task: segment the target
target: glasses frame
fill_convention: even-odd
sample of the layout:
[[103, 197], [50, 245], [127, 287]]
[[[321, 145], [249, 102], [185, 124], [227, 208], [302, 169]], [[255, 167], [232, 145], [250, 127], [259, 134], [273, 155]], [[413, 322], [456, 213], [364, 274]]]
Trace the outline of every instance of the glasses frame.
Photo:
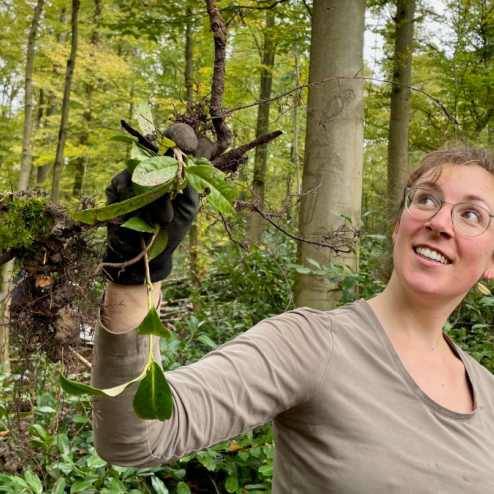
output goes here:
[[[442, 208], [445, 203], [452, 204], [451, 212], [451, 216], [452, 224], [456, 232], [464, 236], [471, 237], [478, 236], [486, 232], [491, 223], [491, 221], [494, 216], [494, 214], [492, 214], [484, 207], [477, 204], [469, 203], [461, 203], [453, 204], [443, 200], [438, 194], [428, 189], [421, 187], [405, 187], [404, 192], [404, 208], [409, 215], [413, 218], [419, 221], [428, 221], [435, 217]], [[471, 205], [482, 209], [487, 212], [489, 217], [489, 221], [484, 231], [477, 234], [471, 235], [465, 233], [459, 230], [456, 225], [454, 219], [454, 209], [460, 205]], [[414, 190], [423, 190], [428, 192], [432, 194], [438, 198], [440, 205], [436, 212], [428, 218], [417, 218], [411, 214], [408, 208], [407, 202], [407, 198], [409, 193]]]

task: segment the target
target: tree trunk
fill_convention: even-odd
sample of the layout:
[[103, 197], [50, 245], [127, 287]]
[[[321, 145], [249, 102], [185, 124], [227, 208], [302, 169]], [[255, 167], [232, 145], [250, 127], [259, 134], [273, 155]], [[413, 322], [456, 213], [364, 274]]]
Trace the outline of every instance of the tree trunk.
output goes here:
[[34, 15], [29, 35], [27, 53], [27, 57], [25, 77], [25, 105], [24, 130], [22, 150], [20, 176], [18, 186], [19, 191], [27, 188], [31, 167], [31, 151], [30, 147], [32, 128], [33, 94], [32, 83], [32, 79], [34, 60], [34, 53], [36, 37], [39, 21], [43, 7], [44, 0], [39, 0], [34, 11]]
[[[86, 152], [77, 159], [74, 181], [74, 184], [72, 193], [73, 197], [79, 197], [84, 191], [85, 186], [84, 181], [88, 158]], [[95, 7], [93, 23], [95, 27], [94, 28], [91, 37], [92, 53], [100, 41], [99, 27], [102, 15], [102, 0], [95, 0]], [[86, 94], [84, 116], [85, 123], [88, 128], [92, 118], [91, 109], [91, 99], [93, 91], [93, 86], [87, 82], [85, 85], [85, 90]], [[83, 150], [87, 146], [89, 139], [89, 132], [87, 127], [80, 136], [80, 144]]]
[[[0, 372], [10, 371], [9, 354], [9, 326], [5, 325], [8, 321], [9, 317], [8, 305], [10, 300], [4, 299], [0, 304], [0, 323], [2, 324], [0, 327]], [[14, 264], [13, 260], [0, 267], [0, 278], [1, 284], [0, 295], [0, 299], [3, 299], [12, 282], [12, 276]]]
[[[185, 74], [185, 82], [186, 88], [187, 102], [189, 105], [193, 103], [193, 41], [193, 32], [191, 24], [187, 22], [186, 29], [186, 36], [185, 57], [186, 61]], [[187, 11], [187, 17], [189, 18], [192, 14], [189, 8]]]
[[71, 33], [72, 31], [71, 48], [71, 52], [67, 64], [61, 120], [60, 129], [58, 138], [56, 156], [54, 166], [51, 200], [55, 202], [59, 200], [64, 151], [65, 143], [67, 135], [71, 87], [75, 65], [77, 51], [78, 35], [78, 15], [80, 3], [79, 0], [72, 0]]
[[[264, 43], [263, 48], [259, 99], [271, 98], [273, 72], [275, 53], [275, 48], [272, 38], [272, 29], [274, 25], [274, 13], [268, 9], [266, 16], [266, 28], [264, 32]], [[255, 156], [252, 188], [254, 192], [254, 200], [260, 203], [261, 207], [264, 205], [266, 171], [267, 167], [268, 143], [255, 147]], [[268, 133], [269, 125], [270, 104], [258, 105], [258, 112], [256, 132], [256, 138]], [[260, 215], [256, 213], [252, 213], [250, 219], [250, 226], [249, 235], [253, 242], [260, 242], [264, 227], [264, 221]]]
[[[363, 154], [363, 82], [359, 80], [339, 80], [309, 90], [308, 105], [314, 112], [315, 118], [309, 116], [307, 122], [304, 168], [301, 190], [306, 191], [319, 187], [316, 192], [302, 198], [299, 219], [300, 234], [304, 237], [316, 237], [339, 227], [343, 221], [330, 211], [349, 217], [358, 226], [361, 209]], [[363, 71], [363, 42], [366, 0], [314, 0], [310, 54], [309, 83], [336, 76], [352, 76]], [[325, 310], [333, 308], [334, 304], [328, 298], [328, 291], [331, 287], [327, 276], [297, 274], [295, 281], [295, 304]], [[311, 258], [326, 266], [331, 259], [329, 253], [300, 242], [298, 249], [299, 258], [308, 266], [307, 259]], [[356, 255], [333, 258], [336, 263], [357, 267]]]
[[[293, 109], [293, 158], [295, 167], [296, 175], [296, 194], [300, 194], [301, 192], [300, 167], [299, 162], [298, 137], [298, 131], [297, 108], [297, 102]], [[300, 84], [300, 75], [298, 63], [297, 45], [298, 44], [294, 43], [293, 52], [294, 50], [294, 59], [296, 79], [296, 85]]]
[[[393, 85], [391, 89], [391, 108], [389, 130], [388, 153], [388, 168], [387, 191], [390, 215], [389, 222], [393, 221], [395, 212], [402, 198], [408, 172], [408, 138], [410, 107], [410, 88]], [[414, 24], [413, 20], [416, 6], [416, 0], [397, 0], [396, 29], [393, 80], [405, 85], [411, 86], [412, 66], [413, 38]], [[388, 227], [387, 238], [388, 251], [392, 253], [392, 230]]]

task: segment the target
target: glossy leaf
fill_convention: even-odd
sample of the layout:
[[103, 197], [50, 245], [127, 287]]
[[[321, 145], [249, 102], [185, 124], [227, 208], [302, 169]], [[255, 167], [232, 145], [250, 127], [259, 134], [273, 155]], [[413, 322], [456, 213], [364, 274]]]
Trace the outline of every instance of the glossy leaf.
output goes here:
[[79, 382], [68, 380], [60, 371], [60, 380], [61, 386], [67, 393], [78, 396], [78, 395], [87, 394], [95, 396], [100, 396], [104, 395], [114, 397], [118, 395], [131, 385], [142, 380], [146, 376], [147, 368], [145, 368], [143, 372], [135, 379], [121, 385], [115, 387], [102, 390]]
[[178, 163], [176, 159], [170, 157], [160, 156], [144, 160], [135, 168], [132, 179], [134, 183], [143, 186], [156, 186], [171, 181], [176, 177], [178, 170]]
[[201, 194], [206, 194], [206, 198], [213, 208], [224, 214], [229, 214], [233, 213], [233, 208], [231, 203], [238, 197], [238, 191], [236, 187], [233, 183], [225, 181], [225, 174], [213, 167], [205, 165], [194, 165], [185, 168], [185, 177], [194, 189]]
[[169, 494], [169, 492], [166, 486], [162, 480], [158, 478], [153, 475], [151, 478], [151, 483], [157, 494]]
[[238, 485], [238, 480], [237, 475], [230, 475], [226, 480], [225, 484], [225, 488], [228, 493], [234, 493], [237, 491]]
[[53, 487], [52, 492], [52, 494], [62, 494], [65, 492], [65, 488], [66, 484], [65, 479], [62, 477], [60, 477], [57, 481]]
[[136, 210], [152, 202], [167, 192], [167, 185], [165, 184], [125, 201], [107, 206], [71, 213], [67, 215], [76, 220], [89, 224], [93, 224], [98, 220], [100, 221], [113, 218]]
[[137, 142], [137, 138], [131, 136], [125, 135], [115, 135], [110, 138], [109, 141], [119, 141], [128, 143], [132, 144]]
[[152, 227], [147, 221], [142, 218], [138, 217], [133, 217], [123, 224], [122, 227], [141, 232], [152, 233], [157, 233], [157, 228]]
[[142, 161], [138, 159], [127, 159], [125, 162], [126, 166], [128, 169], [131, 175], [132, 175], [137, 165]]
[[163, 252], [168, 242], [168, 235], [166, 231], [162, 230], [157, 236], [148, 252], [148, 260], [150, 261], [156, 257]]
[[140, 335], [153, 335], [165, 338], [170, 338], [170, 332], [163, 325], [157, 312], [156, 308], [153, 305], [144, 319], [138, 327], [136, 333]]
[[144, 97], [141, 101], [138, 106], [138, 123], [142, 133], [144, 136], [155, 133], [155, 129], [153, 117], [148, 101], [148, 97]]
[[162, 421], [170, 418], [173, 410], [173, 400], [171, 390], [168, 384], [161, 368], [154, 360], [151, 364], [147, 374], [140, 384], [134, 398], [133, 405], [136, 415], [142, 419], [149, 420], [157, 419]]

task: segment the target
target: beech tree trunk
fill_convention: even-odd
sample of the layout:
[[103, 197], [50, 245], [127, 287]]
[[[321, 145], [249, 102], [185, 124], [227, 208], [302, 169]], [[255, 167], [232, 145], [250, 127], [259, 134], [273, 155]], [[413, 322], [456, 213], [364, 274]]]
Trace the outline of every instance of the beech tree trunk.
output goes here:
[[[299, 194], [301, 193], [301, 186], [300, 167], [299, 160], [298, 137], [298, 132], [297, 105], [295, 105], [293, 109], [293, 158], [295, 167], [296, 175], [296, 193]], [[296, 80], [296, 84], [299, 85], [300, 83], [300, 74], [299, 70], [298, 61], [297, 44], [295, 43], [293, 48], [294, 54], [294, 59]]]
[[[92, 116], [91, 101], [93, 90], [93, 86], [86, 82], [85, 87], [86, 96], [85, 101], [85, 108], [83, 116], [85, 121], [86, 127], [80, 137], [80, 144], [82, 149], [85, 149], [88, 144], [89, 138], [89, 129], [88, 129]], [[77, 160], [72, 194], [74, 197], [78, 197], [83, 193], [85, 175], [88, 159], [85, 152]], [[94, 51], [99, 42], [100, 38], [99, 27], [102, 15], [102, 0], [95, 0], [95, 6], [93, 22], [95, 27], [94, 28], [91, 37], [91, 44]]]
[[[391, 108], [389, 130], [388, 153], [388, 168], [387, 191], [390, 215], [389, 222], [393, 221], [394, 214], [402, 198], [408, 172], [408, 140], [410, 105], [410, 88], [393, 85], [391, 89]], [[395, 19], [396, 26], [393, 80], [407, 86], [411, 86], [414, 21], [414, 17], [416, 5], [416, 0], [397, 0], [397, 13]], [[392, 253], [392, 229], [388, 227], [387, 236], [388, 251]]]
[[67, 61], [67, 66], [62, 107], [61, 121], [59, 134], [58, 138], [56, 156], [54, 165], [53, 180], [51, 198], [54, 202], [58, 201], [60, 192], [62, 170], [64, 162], [64, 148], [67, 135], [70, 100], [71, 87], [76, 59], [78, 39], [78, 15], [80, 4], [79, 0], [72, 0], [71, 33], [72, 33], [70, 57]]
[[[275, 51], [275, 47], [271, 38], [272, 34], [271, 30], [274, 25], [274, 13], [268, 9], [266, 16], [266, 28], [264, 32], [264, 39], [262, 57], [262, 61], [259, 99], [266, 99], [271, 97]], [[255, 147], [255, 156], [252, 188], [255, 194], [253, 199], [259, 202], [262, 208], [264, 203], [266, 175], [268, 151], [268, 144], [263, 144]], [[258, 112], [256, 132], [256, 138], [257, 138], [269, 132], [269, 122], [270, 104], [258, 105]], [[264, 221], [258, 213], [252, 212], [250, 219], [250, 226], [249, 235], [253, 242], [260, 242], [264, 227]]]
[[28, 41], [27, 56], [25, 78], [25, 92], [24, 131], [22, 149], [20, 177], [19, 178], [18, 189], [23, 190], [27, 188], [28, 184], [31, 167], [31, 150], [30, 148], [32, 129], [33, 98], [32, 79], [34, 60], [34, 55], [36, 36], [41, 15], [44, 3], [44, 0], [38, 0], [34, 12], [33, 20], [31, 26]]
[[[339, 227], [344, 222], [330, 211], [349, 217], [357, 227], [360, 219], [361, 208], [364, 130], [363, 125], [363, 81], [354, 79], [334, 81], [309, 90], [308, 97], [308, 107], [314, 111], [315, 118], [308, 116], [306, 133], [305, 156], [302, 184], [303, 193], [320, 186], [316, 192], [303, 197], [300, 208], [299, 223], [300, 234], [304, 237], [316, 237]], [[352, 76], [363, 71], [363, 42], [366, 0], [314, 0], [313, 8], [309, 76], [309, 83], [336, 76]], [[328, 291], [331, 287], [327, 276], [296, 274], [294, 295], [296, 307], [305, 306], [325, 310], [333, 308], [335, 304], [329, 300]], [[300, 243], [298, 249], [299, 258], [308, 266], [307, 259], [311, 258], [323, 265], [328, 265], [330, 261], [357, 267], [357, 260], [355, 255], [330, 258], [330, 254], [305, 243]]]

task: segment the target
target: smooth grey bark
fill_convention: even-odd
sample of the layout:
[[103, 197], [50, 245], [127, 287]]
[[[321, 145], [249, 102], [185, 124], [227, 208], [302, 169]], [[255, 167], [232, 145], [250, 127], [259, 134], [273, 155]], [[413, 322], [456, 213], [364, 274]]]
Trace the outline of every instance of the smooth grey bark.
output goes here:
[[27, 188], [28, 184], [31, 167], [31, 148], [30, 148], [32, 129], [33, 97], [32, 78], [34, 62], [34, 55], [36, 36], [44, 3], [44, 0], [38, 0], [36, 5], [28, 39], [27, 56], [25, 76], [24, 134], [23, 138], [20, 175], [18, 185], [18, 190], [23, 190]]
[[[389, 129], [387, 192], [390, 214], [388, 219], [390, 223], [394, 220], [394, 214], [401, 200], [408, 173], [408, 141], [410, 106], [410, 88], [393, 85], [391, 89], [391, 107]], [[394, 20], [396, 24], [393, 81], [409, 86], [411, 85], [414, 23], [414, 17], [416, 5], [416, 0], [397, 0], [397, 12]], [[392, 230], [388, 227], [387, 236], [387, 242], [388, 252], [392, 253]]]
[[[361, 207], [364, 132], [363, 123], [363, 81], [354, 79], [331, 82], [308, 90], [308, 106], [314, 113], [314, 118], [309, 115], [307, 121], [302, 191], [306, 192], [319, 186], [317, 192], [304, 196], [301, 203], [299, 219], [300, 234], [304, 237], [316, 237], [338, 228], [343, 221], [330, 211], [347, 216], [357, 225], [360, 219]], [[336, 76], [353, 76], [363, 70], [363, 42], [366, 0], [314, 0], [313, 8], [309, 76], [309, 83]], [[306, 306], [319, 309], [331, 309], [334, 305], [328, 298], [328, 291], [331, 287], [327, 276], [296, 274], [294, 296], [296, 307]], [[357, 268], [356, 255], [342, 256], [331, 259], [330, 253], [301, 242], [298, 247], [298, 257], [308, 266], [307, 259], [311, 258], [327, 266], [330, 260]]]
[[[52, 116], [56, 114], [58, 110], [58, 106], [54, 95], [51, 91], [48, 91], [49, 96], [48, 97], [49, 103], [46, 112], [45, 128], [53, 127], [48, 117]], [[49, 174], [51, 165], [48, 163], [37, 168], [37, 177], [36, 182], [38, 186], [44, 184]], [[67, 37], [67, 31], [61, 31], [57, 36], [57, 42], [61, 44], [65, 44]], [[68, 17], [66, 13], [66, 9], [64, 8], [60, 16], [59, 21], [63, 24], [67, 24], [68, 20]], [[46, 141], [50, 142], [53, 140], [52, 137], [48, 137]], [[57, 72], [54, 70], [55, 74]]]
[[[295, 167], [296, 175], [296, 194], [300, 194], [301, 190], [301, 186], [300, 167], [299, 160], [298, 137], [298, 131], [297, 104], [295, 104], [293, 110], [293, 158]], [[294, 60], [296, 80], [296, 85], [300, 84], [300, 75], [298, 61], [297, 45], [295, 42], [293, 48], [294, 56]]]
[[[272, 29], [274, 25], [274, 13], [268, 9], [266, 16], [266, 27], [264, 33], [264, 38], [262, 54], [262, 61], [259, 100], [266, 99], [271, 97], [275, 51], [275, 46], [272, 40]], [[252, 187], [254, 192], [254, 200], [258, 202], [262, 207], [264, 203], [268, 150], [268, 144], [263, 144], [255, 147], [255, 155]], [[256, 138], [257, 138], [269, 132], [269, 122], [270, 104], [258, 105], [258, 113], [256, 131]], [[249, 236], [254, 243], [260, 242], [264, 228], [264, 219], [257, 213], [253, 212], [250, 217], [250, 225]]]
[[71, 50], [67, 65], [63, 99], [60, 129], [58, 138], [56, 156], [54, 164], [53, 179], [51, 197], [52, 201], [57, 202], [59, 198], [64, 156], [64, 148], [67, 135], [69, 112], [71, 88], [76, 59], [78, 40], [78, 15], [80, 4], [79, 0], [72, 0], [71, 31], [72, 36], [71, 43]]
[[[86, 127], [82, 133], [79, 140], [80, 144], [83, 150], [87, 145], [89, 140], [89, 133], [88, 128], [92, 118], [92, 113], [91, 102], [93, 90], [93, 85], [85, 82], [85, 91], [86, 95], [85, 102], [85, 108], [83, 116]], [[72, 193], [73, 197], [79, 197], [84, 191], [85, 186], [84, 182], [86, 169], [88, 161], [88, 156], [85, 154], [78, 157], [76, 162], [76, 166], [73, 189]], [[102, 0], [95, 0], [95, 7], [93, 19], [94, 27], [91, 36], [91, 44], [94, 48], [98, 45], [100, 38], [99, 30], [102, 14]]]

